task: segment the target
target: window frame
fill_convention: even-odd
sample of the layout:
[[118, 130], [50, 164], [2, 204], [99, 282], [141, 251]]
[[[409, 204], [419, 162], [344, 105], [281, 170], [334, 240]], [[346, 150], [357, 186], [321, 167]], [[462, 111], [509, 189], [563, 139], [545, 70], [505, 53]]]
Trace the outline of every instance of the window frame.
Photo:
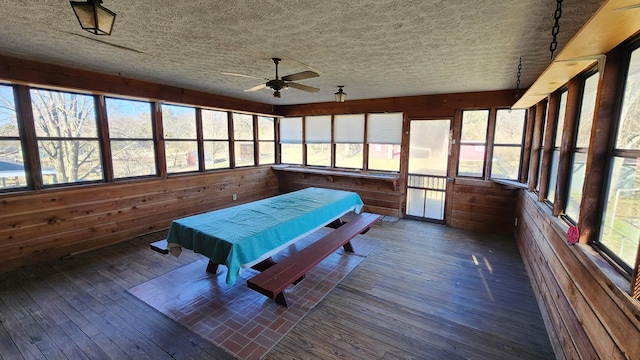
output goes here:
[[[522, 121], [522, 126], [520, 139], [520, 143], [496, 143], [496, 134], [498, 123], [498, 114], [502, 111], [508, 111], [512, 109], [508, 108], [496, 108], [493, 126], [490, 126], [493, 135], [491, 143], [491, 157], [488, 163], [489, 170], [488, 173], [488, 178], [493, 179], [515, 181], [519, 181], [520, 175], [522, 172], [526, 132], [529, 111], [526, 109], [517, 109], [524, 111]], [[495, 148], [512, 148], [516, 147], [520, 149], [519, 154], [518, 170], [514, 179], [494, 177], [493, 174]]]
[[[152, 102], [136, 99], [129, 99], [113, 96], [104, 96], [104, 103], [105, 115], [107, 119], [106, 124], [107, 129], [105, 136], [105, 145], [108, 144], [109, 152], [109, 156], [105, 160], [110, 162], [111, 172], [110, 180], [117, 181], [123, 181], [137, 178], [154, 177], [159, 177], [158, 165], [158, 160], [156, 148], [156, 138], [155, 140], [156, 127], [153, 114], [154, 107]], [[118, 101], [123, 101], [141, 103], [146, 103], [149, 107], [149, 119], [151, 127], [151, 133], [149, 138], [133, 137], [114, 137], [111, 133], [111, 121], [107, 120], [109, 119], [108, 102], [110, 99]], [[141, 175], [123, 176], [116, 176], [115, 171], [115, 167], [113, 154], [114, 142], [124, 142], [127, 141], [143, 141], [152, 143], [153, 161], [154, 173]]]
[[[490, 129], [492, 125], [492, 117], [495, 118], [495, 111], [491, 108], [484, 108], [480, 109], [462, 109], [460, 112], [460, 127], [458, 139], [459, 149], [456, 160], [456, 177], [465, 177], [479, 179], [486, 179], [486, 175], [488, 174], [487, 161], [489, 154], [489, 147], [490, 138], [489, 140]], [[476, 141], [463, 140], [464, 122], [464, 116], [465, 112], [480, 112], [485, 110], [487, 113], [486, 125], [484, 138], [484, 142]], [[477, 146], [479, 145], [484, 146], [484, 151], [481, 170], [481, 174], [477, 176], [460, 173], [460, 168], [461, 158], [464, 146]]]
[[[24, 186], [14, 186], [8, 187], [4, 186], [0, 186], [0, 193], [25, 190], [29, 188], [29, 184], [30, 178], [27, 176], [28, 172], [28, 165], [25, 158], [24, 151], [25, 146], [23, 140], [22, 141], [24, 130], [19, 117], [19, 98], [17, 90], [13, 85], [0, 82], [0, 87], [6, 87], [12, 98], [13, 106], [13, 117], [15, 117], [17, 134], [13, 135], [0, 135], [0, 142], [4, 141], [11, 142], [17, 142], [19, 149], [15, 156], [16, 156], [16, 161], [19, 158], [23, 167], [24, 176], [23, 174]], [[5, 178], [2, 178], [2, 183], [6, 184]], [[15, 176], [15, 178], [19, 178], [19, 176]]]
[[[54, 188], [107, 182], [107, 165], [105, 159], [105, 155], [107, 146], [102, 131], [103, 127], [102, 122], [104, 120], [100, 113], [101, 105], [97, 96], [67, 89], [54, 89], [36, 86], [27, 88], [31, 115], [32, 125], [34, 130], [33, 135], [34, 136], [33, 143], [35, 153], [38, 159], [37, 175], [39, 184], [42, 188]], [[63, 94], [75, 95], [85, 97], [92, 103], [92, 111], [95, 123], [95, 137], [83, 136], [42, 136], [38, 134], [35, 116], [34, 106], [38, 106], [33, 102], [33, 93], [39, 91]], [[77, 181], [59, 182], [48, 184], [44, 182], [44, 168], [42, 162], [42, 157], [40, 151], [40, 143], [48, 141], [70, 142], [77, 141], [92, 142], [96, 143], [95, 149], [99, 152], [96, 160], [100, 161], [99, 179], [93, 179]]]

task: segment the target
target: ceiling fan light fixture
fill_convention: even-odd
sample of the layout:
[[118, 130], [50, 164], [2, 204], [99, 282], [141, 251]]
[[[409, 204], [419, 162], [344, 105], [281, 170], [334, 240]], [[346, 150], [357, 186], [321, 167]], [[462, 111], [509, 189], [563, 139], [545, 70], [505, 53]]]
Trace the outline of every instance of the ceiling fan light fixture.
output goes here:
[[345, 102], [347, 93], [343, 92], [343, 87], [345, 86], [340, 85], [338, 90], [335, 94], [334, 92], [336, 102]]
[[83, 29], [95, 35], [111, 35], [115, 21], [116, 14], [112, 11], [102, 6], [102, 0], [89, 0], [85, 1], [70, 1], [70, 4], [82, 28]]

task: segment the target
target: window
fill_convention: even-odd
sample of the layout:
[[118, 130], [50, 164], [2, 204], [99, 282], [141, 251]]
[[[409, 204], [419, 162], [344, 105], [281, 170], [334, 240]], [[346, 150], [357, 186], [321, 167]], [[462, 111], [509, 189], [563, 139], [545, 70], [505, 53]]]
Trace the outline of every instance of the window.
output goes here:
[[271, 117], [258, 116], [258, 139], [259, 159], [258, 164], [262, 165], [265, 164], [275, 164], [275, 119]]
[[123, 178], [148, 175], [157, 175], [151, 111], [151, 104], [147, 102], [110, 98], [105, 98], [106, 104], [113, 169], [115, 178]]
[[459, 176], [463, 176], [484, 177], [484, 163], [486, 147], [489, 112], [489, 110], [472, 110], [462, 112], [462, 121], [459, 160], [457, 172]]
[[253, 115], [233, 113], [234, 146], [235, 166], [238, 167], [251, 166], [255, 165], [254, 144], [254, 132]]
[[579, 213], [585, 174], [586, 161], [595, 107], [599, 77], [599, 73], [595, 73], [587, 78], [584, 82], [580, 112], [577, 124], [577, 134], [575, 147], [572, 156], [572, 166], [569, 187], [569, 192], [565, 212], [568, 217], [576, 223], [579, 218]]
[[549, 173], [549, 184], [546, 199], [549, 203], [554, 203], [555, 199], [558, 172], [560, 153], [560, 149], [562, 141], [562, 134], [564, 123], [565, 113], [567, 101], [567, 91], [563, 91], [560, 96], [560, 101], [557, 112], [557, 118], [554, 136], [554, 144], [551, 161], [551, 165]]
[[363, 163], [364, 126], [365, 120], [364, 114], [355, 114], [351, 115], [335, 115], [334, 120], [335, 163], [335, 167], [362, 169]]
[[324, 166], [331, 166], [331, 115], [326, 115], [322, 116], [305, 116], [305, 131], [307, 154], [307, 165]]
[[15, 107], [15, 104], [12, 86], [4, 85], [0, 85], [0, 190], [11, 188], [22, 188], [27, 186], [22, 150]]
[[494, 135], [493, 155], [491, 163], [491, 172], [490, 177], [504, 179], [517, 180], [520, 168], [520, 162], [522, 151], [523, 134], [525, 122], [526, 110], [499, 109], [496, 113], [496, 119]]
[[195, 108], [175, 105], [162, 104], [162, 114], [166, 154], [166, 164], [168, 173], [174, 173], [194, 171], [198, 171], [198, 149], [196, 123]]
[[227, 112], [204, 109], [201, 112], [202, 120], [203, 134], [205, 170], [225, 168], [230, 168], [230, 156], [228, 122], [228, 114]]
[[303, 164], [302, 139], [303, 139], [302, 122], [302, 117], [293, 117], [291, 118], [284, 118], [280, 119], [280, 133], [281, 155], [281, 163], [292, 164]]
[[403, 113], [389, 113], [387, 114], [369, 114], [367, 118], [368, 167], [369, 170], [400, 171], [400, 156], [402, 136]]
[[640, 228], [640, 138], [640, 97], [640, 49], [636, 49], [631, 55], [622, 104], [614, 152], [611, 161], [609, 179], [600, 235], [597, 245], [602, 248], [630, 274], [635, 263], [639, 248]]
[[41, 173], [44, 185], [73, 183], [102, 180], [103, 174], [96, 119], [95, 102], [92, 96], [64, 92], [35, 89], [31, 89], [32, 109], [34, 118], [38, 151], [41, 167]]

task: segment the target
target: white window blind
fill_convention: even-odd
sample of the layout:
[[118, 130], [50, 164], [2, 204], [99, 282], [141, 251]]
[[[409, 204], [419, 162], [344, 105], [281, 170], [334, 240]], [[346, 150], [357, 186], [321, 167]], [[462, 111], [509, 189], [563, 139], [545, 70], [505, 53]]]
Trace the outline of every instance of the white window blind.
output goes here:
[[293, 117], [291, 118], [280, 118], [280, 143], [302, 143], [302, 117]]
[[367, 143], [384, 144], [401, 144], [402, 136], [402, 129], [403, 117], [402, 113], [387, 113], [383, 114], [369, 114], [367, 120]]
[[331, 115], [324, 115], [322, 116], [305, 116], [305, 137], [307, 143], [331, 143]]
[[334, 143], [364, 143], [364, 114], [354, 114], [352, 115], [336, 115], [334, 119]]

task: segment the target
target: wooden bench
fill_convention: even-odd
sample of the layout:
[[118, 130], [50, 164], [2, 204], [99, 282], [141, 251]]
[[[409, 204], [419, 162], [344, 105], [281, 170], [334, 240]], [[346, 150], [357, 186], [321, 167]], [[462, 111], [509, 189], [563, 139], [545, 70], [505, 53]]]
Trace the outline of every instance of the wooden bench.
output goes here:
[[247, 286], [273, 299], [279, 304], [287, 306], [284, 290], [290, 285], [298, 282], [303, 279], [305, 274], [311, 269], [342, 246], [347, 252], [354, 252], [350, 240], [359, 234], [368, 230], [371, 225], [380, 218], [379, 214], [363, 213], [339, 227], [300, 251], [275, 264], [247, 281]]

